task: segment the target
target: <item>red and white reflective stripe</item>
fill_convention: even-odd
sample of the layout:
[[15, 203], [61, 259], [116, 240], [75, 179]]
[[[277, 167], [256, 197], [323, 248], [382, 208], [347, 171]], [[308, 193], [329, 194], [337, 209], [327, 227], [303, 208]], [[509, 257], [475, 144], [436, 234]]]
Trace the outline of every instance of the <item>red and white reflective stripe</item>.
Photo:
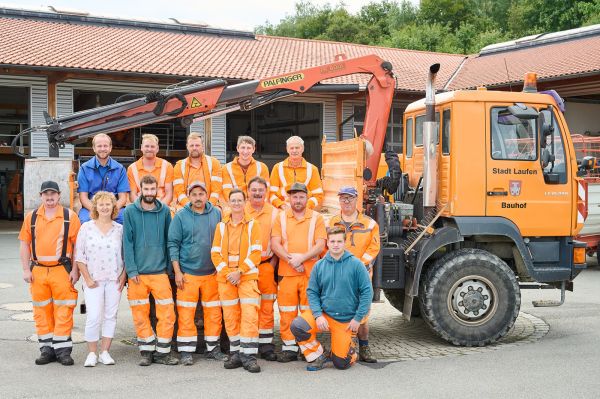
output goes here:
[[577, 215], [577, 223], [582, 225], [587, 217], [587, 192], [586, 188], [580, 180], [578, 183], [578, 192]]

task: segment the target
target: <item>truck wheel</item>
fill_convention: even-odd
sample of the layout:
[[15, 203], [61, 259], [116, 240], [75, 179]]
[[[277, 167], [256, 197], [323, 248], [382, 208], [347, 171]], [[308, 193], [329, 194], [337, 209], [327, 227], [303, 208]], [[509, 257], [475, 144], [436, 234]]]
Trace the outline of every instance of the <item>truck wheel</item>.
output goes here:
[[[403, 312], [404, 301], [405, 291], [403, 290], [384, 290], [384, 294], [392, 306], [401, 312]], [[420, 316], [419, 298], [415, 297], [413, 300], [412, 310], [411, 313], [411, 317], [416, 317]]]
[[477, 249], [460, 249], [444, 256], [435, 262], [421, 281], [420, 296], [422, 317], [432, 330], [443, 339], [455, 345], [468, 346], [483, 346], [494, 342], [507, 334], [518, 316], [521, 301], [520, 290], [514, 272], [498, 257], [488, 252]]

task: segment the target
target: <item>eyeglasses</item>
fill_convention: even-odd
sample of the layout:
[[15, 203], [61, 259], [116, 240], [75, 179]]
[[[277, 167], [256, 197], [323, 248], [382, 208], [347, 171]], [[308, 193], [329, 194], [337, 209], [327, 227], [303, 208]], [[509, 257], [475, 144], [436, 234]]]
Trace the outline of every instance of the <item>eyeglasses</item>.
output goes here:
[[244, 200], [236, 199], [232, 199], [231, 201], [231, 198], [229, 202], [233, 204], [237, 204], [246, 202]]
[[355, 197], [339, 197], [340, 202], [346, 203], [350, 203], [352, 202], [357, 198]]

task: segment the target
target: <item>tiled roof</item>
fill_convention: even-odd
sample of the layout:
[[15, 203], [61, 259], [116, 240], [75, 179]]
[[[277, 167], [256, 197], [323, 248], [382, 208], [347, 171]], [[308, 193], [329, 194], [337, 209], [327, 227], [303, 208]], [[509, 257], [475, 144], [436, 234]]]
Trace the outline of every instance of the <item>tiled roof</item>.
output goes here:
[[504, 52], [471, 56], [466, 60], [455, 77], [450, 82], [447, 89], [471, 88], [479, 86], [504, 86], [510, 83], [522, 82], [525, 72], [536, 72], [539, 80], [553, 79], [593, 73], [600, 73], [600, 35], [590, 37], [580, 38]]
[[[60, 68], [121, 73], [134, 73], [194, 77], [251, 80], [286, 73], [305, 68], [333, 62], [336, 54], [344, 53], [350, 58], [371, 54], [375, 54], [392, 63], [397, 77], [399, 91], [424, 91], [426, 75], [430, 64], [440, 62], [441, 68], [437, 82], [438, 88], [444, 86], [464, 59], [462, 55], [445, 54], [322, 41], [263, 36], [257, 35], [255, 39], [126, 27], [50, 21], [24, 18], [0, 17], [0, 64], [5, 65]], [[364, 75], [352, 75], [347, 77], [336, 79], [335, 83], [366, 83]]]

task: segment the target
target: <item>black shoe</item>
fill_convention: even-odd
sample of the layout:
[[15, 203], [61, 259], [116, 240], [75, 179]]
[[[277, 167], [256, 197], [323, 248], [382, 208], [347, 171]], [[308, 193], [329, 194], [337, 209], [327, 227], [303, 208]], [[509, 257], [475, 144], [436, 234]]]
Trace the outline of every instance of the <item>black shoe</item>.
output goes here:
[[57, 360], [55, 355], [53, 351], [45, 351], [41, 353], [40, 357], [39, 357], [35, 360], [35, 364], [38, 365], [43, 365], [48, 364]]
[[62, 354], [64, 355], [60, 355], [56, 356], [56, 358], [59, 363], [64, 366], [69, 366], [74, 365], [74, 361], [71, 356], [70, 354]]
[[260, 366], [257, 363], [256, 359], [252, 358], [247, 361], [246, 364], [243, 365], [244, 369], [252, 373], [259, 373], [261, 370]]
[[316, 359], [313, 362], [309, 362], [307, 366], [306, 367], [307, 371], [317, 371], [321, 370], [325, 367], [326, 363], [330, 361], [330, 359], [323, 354]]
[[141, 359], [139, 363], [140, 366], [149, 366], [152, 364], [153, 360], [153, 353], [149, 351], [145, 351], [141, 352]]
[[161, 364], [170, 366], [179, 364], [179, 360], [177, 358], [173, 357], [169, 354], [164, 354], [160, 355], [154, 354], [152, 360], [153, 363]]
[[219, 345], [212, 350], [205, 353], [205, 357], [208, 359], [218, 360], [219, 361], [223, 361], [227, 358], [225, 354], [221, 352]]
[[240, 356], [237, 352], [231, 355], [230, 355], [228, 359], [224, 362], [224, 368], [227, 369], [235, 369], [243, 366], [243, 364]]
[[277, 360], [278, 362], [285, 363], [298, 360], [298, 355], [296, 352], [288, 351], [284, 351], [278, 355]]
[[370, 363], [377, 363], [377, 359], [373, 357], [369, 347], [368, 345], [362, 345], [364, 346], [359, 346], [359, 359], [361, 362]]
[[277, 361], [278, 359], [277, 355], [272, 351], [268, 351], [270, 352], [265, 352], [261, 354], [261, 358], [266, 360], [269, 361]]
[[190, 366], [194, 364], [194, 361], [191, 353], [189, 352], [182, 352], [181, 355], [180, 359], [180, 363], [184, 365], [185, 366]]

